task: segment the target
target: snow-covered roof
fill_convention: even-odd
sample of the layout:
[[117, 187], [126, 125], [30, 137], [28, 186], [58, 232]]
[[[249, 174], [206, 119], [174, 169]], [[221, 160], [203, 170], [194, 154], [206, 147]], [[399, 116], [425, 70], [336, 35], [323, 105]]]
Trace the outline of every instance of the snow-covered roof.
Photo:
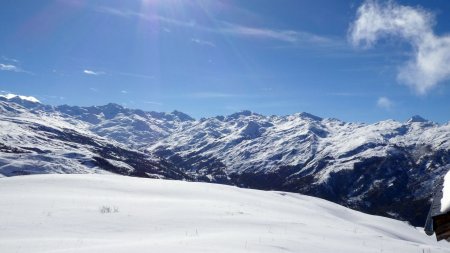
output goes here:
[[433, 196], [433, 201], [430, 208], [425, 226], [425, 231], [428, 235], [432, 235], [434, 233], [433, 224], [433, 217], [446, 213], [450, 211], [450, 170], [449, 165], [443, 168], [448, 170], [447, 174], [436, 182], [434, 195]]
[[441, 213], [446, 213], [450, 211], [450, 170], [445, 176], [444, 178], [442, 192], [442, 197], [440, 201], [441, 205], [440, 209]]

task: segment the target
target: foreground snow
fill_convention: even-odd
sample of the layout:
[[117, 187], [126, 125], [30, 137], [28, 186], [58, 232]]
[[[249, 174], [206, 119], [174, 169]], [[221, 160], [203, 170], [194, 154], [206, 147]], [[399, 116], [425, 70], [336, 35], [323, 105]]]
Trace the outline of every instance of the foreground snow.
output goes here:
[[450, 245], [446, 242], [437, 243], [433, 237], [428, 237], [421, 231], [402, 222], [357, 212], [320, 199], [289, 193], [257, 191], [219, 185], [133, 178], [121, 176], [99, 175], [40, 175], [0, 179], [0, 252], [139, 252], [359, 252], [450, 252]]

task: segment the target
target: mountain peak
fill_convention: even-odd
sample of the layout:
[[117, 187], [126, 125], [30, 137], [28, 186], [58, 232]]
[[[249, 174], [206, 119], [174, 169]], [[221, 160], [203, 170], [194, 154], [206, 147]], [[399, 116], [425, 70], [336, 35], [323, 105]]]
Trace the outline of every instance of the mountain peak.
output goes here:
[[234, 113], [228, 116], [228, 118], [236, 119], [242, 116], [246, 117], [254, 115], [260, 115], [249, 110], [242, 110], [242, 111]]
[[418, 115], [415, 115], [411, 117], [407, 122], [407, 123], [422, 122], [428, 122], [428, 120]]
[[114, 103], [108, 103], [108, 104], [101, 106], [98, 107], [103, 113], [106, 119], [111, 119], [115, 117], [120, 113], [124, 113], [127, 112], [126, 108], [118, 104]]
[[0, 98], [5, 98], [3, 99], [14, 101], [12, 102], [17, 102], [17, 101], [21, 102], [25, 102], [40, 103], [40, 101], [36, 98], [32, 96], [28, 96], [18, 95], [10, 93], [1, 95], [0, 94]]
[[100, 107], [109, 108], [124, 109], [124, 108], [123, 106], [116, 103], [109, 103], [103, 106]]
[[175, 110], [174, 111], [170, 113], [175, 116], [182, 121], [194, 121], [194, 119], [190, 116], [189, 115], [179, 111]]
[[320, 121], [323, 119], [320, 117], [316, 116], [309, 113], [303, 112], [299, 113], [296, 113], [295, 115], [302, 118], [310, 119], [316, 121]]

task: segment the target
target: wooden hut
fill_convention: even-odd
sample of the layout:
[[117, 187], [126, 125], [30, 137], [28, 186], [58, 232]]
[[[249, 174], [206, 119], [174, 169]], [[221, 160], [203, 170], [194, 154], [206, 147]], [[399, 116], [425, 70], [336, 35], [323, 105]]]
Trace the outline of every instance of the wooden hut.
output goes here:
[[[445, 178], [449, 178], [447, 176], [439, 181], [436, 186], [432, 204], [429, 211], [425, 226], [425, 231], [427, 235], [431, 236], [436, 233], [436, 239], [439, 241], [444, 239], [450, 242], [450, 211], [446, 211], [442, 212], [441, 201], [444, 195], [444, 188]], [[450, 189], [445, 189], [447, 191], [449, 191], [446, 195], [450, 195], [450, 190]]]

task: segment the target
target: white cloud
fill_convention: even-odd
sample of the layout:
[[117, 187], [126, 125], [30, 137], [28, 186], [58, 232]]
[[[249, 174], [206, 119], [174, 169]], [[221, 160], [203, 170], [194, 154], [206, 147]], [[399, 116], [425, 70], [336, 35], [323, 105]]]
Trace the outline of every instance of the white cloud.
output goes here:
[[91, 70], [87, 70], [87, 69], [82, 72], [85, 74], [90, 75], [94, 75], [96, 76], [106, 74], [103, 72], [98, 72]]
[[[14, 64], [8, 63], [0, 63], [0, 71], [7, 71], [11, 72], [24, 73], [32, 75], [34, 75], [33, 73], [25, 70], [18, 66]], [[18, 61], [17, 60], [4, 57], [1, 58], [5, 59], [10, 62], [18, 63]]]
[[0, 63], [0, 70], [3, 71], [22, 72], [21, 71], [21, 69], [14, 65], [10, 64], [4, 64]]
[[123, 94], [128, 94], [128, 91], [124, 90], [119, 91]]
[[420, 94], [424, 94], [440, 83], [450, 78], [450, 36], [440, 36], [435, 34], [433, 30], [434, 20], [433, 14], [420, 8], [399, 5], [391, 1], [382, 4], [375, 0], [366, 0], [359, 8], [357, 12], [357, 18], [351, 26], [349, 33], [349, 39], [354, 46], [371, 47], [381, 38], [392, 36], [401, 38], [407, 41], [412, 45], [413, 51], [413, 56], [405, 65], [400, 68], [398, 75], [398, 80], [403, 83], [411, 87]]
[[204, 40], [201, 40], [196, 38], [192, 38], [191, 41], [192, 42], [200, 45], [212, 47], [216, 47], [216, 45], [212, 42]]
[[394, 104], [393, 103], [389, 98], [385, 97], [380, 97], [377, 101], [377, 106], [380, 108], [387, 110], [391, 110]]

